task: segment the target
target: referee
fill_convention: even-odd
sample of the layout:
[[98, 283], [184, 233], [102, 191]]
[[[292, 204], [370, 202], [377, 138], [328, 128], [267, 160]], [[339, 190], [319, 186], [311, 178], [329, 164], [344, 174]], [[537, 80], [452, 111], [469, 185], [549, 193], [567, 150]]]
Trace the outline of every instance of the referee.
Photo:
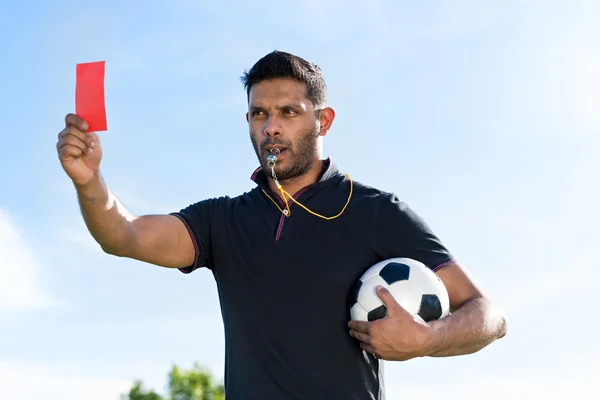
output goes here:
[[[351, 176], [341, 173], [333, 160], [322, 157], [322, 141], [334, 123], [335, 111], [328, 105], [326, 85], [320, 67], [292, 54], [275, 51], [263, 57], [242, 76], [248, 102], [247, 119], [251, 140], [260, 166], [249, 173], [255, 188], [232, 198], [227, 196], [204, 199], [166, 215], [131, 215], [109, 189], [99, 170], [103, 150], [98, 135], [89, 131], [86, 121], [71, 113], [58, 137], [57, 150], [62, 167], [74, 184], [86, 227], [107, 254], [139, 260], [188, 274], [199, 268], [208, 268], [214, 277], [218, 290], [225, 332], [225, 387], [227, 400], [350, 400], [385, 399], [382, 360], [403, 361], [418, 357], [456, 356], [476, 352], [506, 334], [507, 321], [421, 217], [395, 195], [353, 180]], [[369, 266], [394, 256], [417, 259], [436, 273], [447, 287], [452, 312], [448, 317], [428, 323], [418, 322], [402, 309], [385, 289], [378, 292], [388, 310], [386, 318], [368, 323], [350, 320], [347, 299], [356, 281]]]

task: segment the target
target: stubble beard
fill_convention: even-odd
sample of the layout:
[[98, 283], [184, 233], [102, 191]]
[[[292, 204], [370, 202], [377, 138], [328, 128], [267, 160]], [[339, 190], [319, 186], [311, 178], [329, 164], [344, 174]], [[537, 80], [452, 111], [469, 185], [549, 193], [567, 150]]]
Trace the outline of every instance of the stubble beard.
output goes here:
[[282, 183], [296, 179], [308, 173], [313, 165], [315, 159], [318, 155], [317, 143], [319, 132], [319, 128], [307, 128], [298, 135], [300, 139], [296, 143], [295, 147], [292, 152], [291, 146], [291, 142], [282, 140], [278, 138], [268, 138], [258, 144], [251, 132], [252, 143], [259, 161], [262, 167], [269, 176], [271, 176], [271, 168], [267, 163], [267, 154], [264, 150], [265, 147], [271, 145], [280, 145], [286, 148], [286, 155], [287, 161], [285, 166], [275, 164], [275, 173], [278, 180]]

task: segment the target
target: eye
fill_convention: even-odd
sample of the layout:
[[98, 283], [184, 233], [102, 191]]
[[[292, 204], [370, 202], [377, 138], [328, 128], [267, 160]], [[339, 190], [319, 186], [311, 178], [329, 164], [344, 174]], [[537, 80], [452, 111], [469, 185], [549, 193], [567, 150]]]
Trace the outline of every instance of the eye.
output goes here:
[[288, 108], [283, 110], [284, 114], [289, 115], [296, 115], [297, 113], [294, 109]]
[[257, 117], [263, 115], [264, 115], [264, 111], [256, 110], [258, 111], [253, 111], [251, 114], [252, 117]]

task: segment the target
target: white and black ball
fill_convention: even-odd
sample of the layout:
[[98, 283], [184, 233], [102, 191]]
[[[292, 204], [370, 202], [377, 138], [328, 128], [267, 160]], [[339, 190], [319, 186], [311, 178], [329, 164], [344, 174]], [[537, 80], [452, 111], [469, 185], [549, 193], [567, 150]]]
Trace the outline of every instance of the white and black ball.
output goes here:
[[350, 309], [351, 319], [362, 321], [373, 321], [385, 317], [387, 311], [385, 305], [376, 293], [376, 288], [380, 285], [388, 289], [396, 301], [416, 319], [420, 319], [425, 322], [441, 319], [449, 314], [449, 299], [445, 285], [434, 272], [422, 263], [416, 260], [408, 258], [392, 258], [377, 263], [368, 269], [357, 282], [350, 298]]

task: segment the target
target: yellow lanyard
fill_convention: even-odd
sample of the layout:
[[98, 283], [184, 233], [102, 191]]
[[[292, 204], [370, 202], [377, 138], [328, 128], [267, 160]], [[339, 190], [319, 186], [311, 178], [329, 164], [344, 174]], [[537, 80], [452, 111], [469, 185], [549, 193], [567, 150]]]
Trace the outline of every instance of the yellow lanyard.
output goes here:
[[350, 190], [348, 198], [345, 205], [342, 209], [336, 216], [326, 217], [312, 211], [302, 204], [296, 200], [286, 191], [282, 187], [274, 175], [273, 179], [281, 193], [283, 198], [286, 205], [286, 209], [284, 211], [277, 203], [267, 192], [263, 190], [266, 196], [274, 203], [281, 213], [287, 217], [291, 216], [291, 211], [289, 207], [289, 203], [286, 199], [286, 195], [290, 199], [295, 203], [304, 209], [311, 214], [326, 220], [334, 219], [342, 215], [349, 203], [352, 196], [353, 190], [353, 183], [351, 178], [348, 173], [344, 173], [350, 181]]

